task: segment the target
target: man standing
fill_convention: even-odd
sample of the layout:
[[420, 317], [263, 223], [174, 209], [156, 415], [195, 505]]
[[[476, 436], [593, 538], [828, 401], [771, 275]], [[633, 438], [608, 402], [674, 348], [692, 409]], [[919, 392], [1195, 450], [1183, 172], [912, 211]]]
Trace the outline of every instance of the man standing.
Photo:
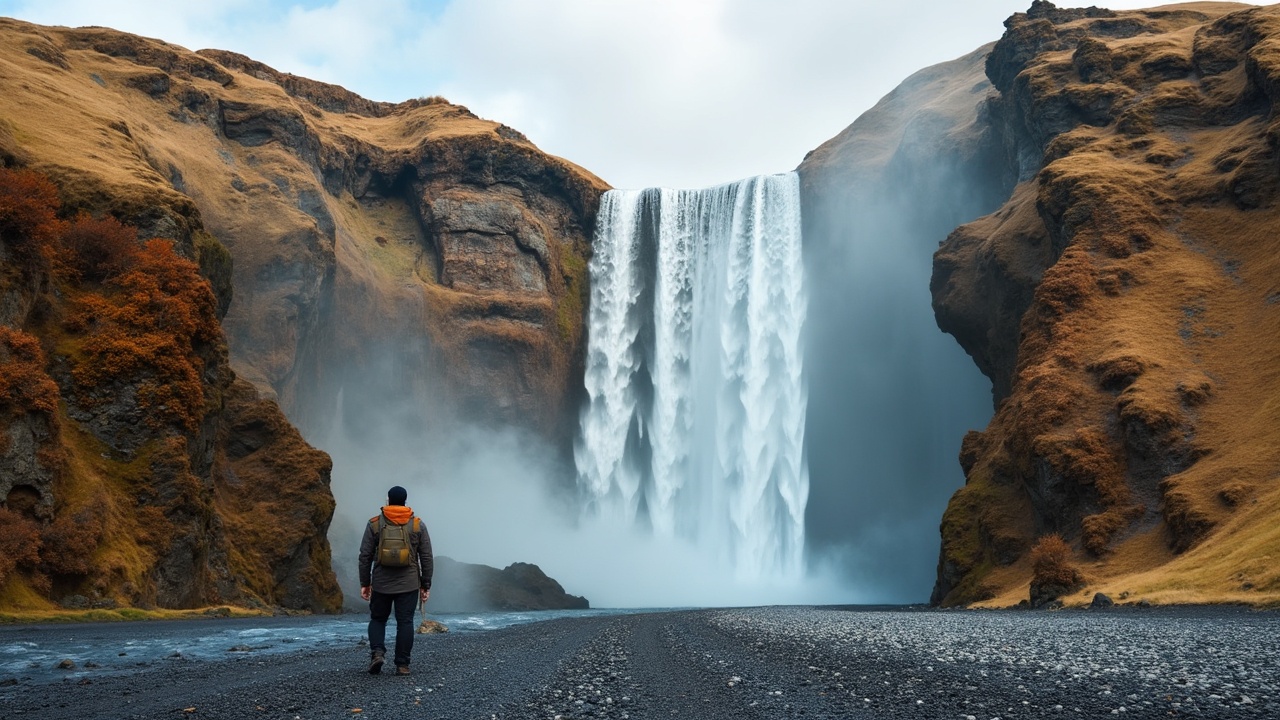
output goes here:
[[372, 674], [379, 674], [384, 663], [386, 623], [394, 607], [396, 622], [395, 662], [397, 675], [408, 675], [414, 635], [414, 614], [419, 596], [423, 602], [428, 601], [433, 571], [433, 559], [429, 534], [420, 519], [415, 517], [411, 508], [406, 506], [407, 491], [398, 485], [388, 491], [388, 504], [366, 526], [359, 556], [361, 597], [370, 602], [371, 618], [368, 629], [371, 657], [368, 671]]

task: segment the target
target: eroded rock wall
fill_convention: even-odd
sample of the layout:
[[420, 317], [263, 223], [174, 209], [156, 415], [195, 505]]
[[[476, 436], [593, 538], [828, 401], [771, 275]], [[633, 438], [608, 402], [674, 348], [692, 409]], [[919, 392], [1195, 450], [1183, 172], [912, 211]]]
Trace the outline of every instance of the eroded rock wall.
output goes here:
[[1029, 548], [1040, 536], [1059, 532], [1072, 544], [1091, 591], [1168, 601], [1259, 601], [1280, 592], [1280, 578], [1264, 561], [1277, 549], [1273, 528], [1280, 501], [1277, 491], [1276, 392], [1277, 221], [1276, 89], [1280, 13], [1273, 9], [1203, 2], [1147, 11], [1063, 10], [1037, 0], [1028, 12], [1016, 14], [986, 60], [986, 72], [997, 92], [984, 114], [1016, 162], [1019, 184], [999, 211], [957, 229], [937, 252], [931, 286], [938, 323], [968, 351], [995, 388], [996, 414], [987, 430], [966, 436], [960, 457], [967, 481], [945, 511], [935, 601], [950, 605], [985, 600], [1008, 604], [1026, 596]]
[[523, 428], [568, 451], [580, 399], [586, 259], [602, 182], [574, 165], [543, 154], [519, 133], [434, 97], [395, 105], [369, 101], [337, 87], [281, 73], [237, 54], [213, 50], [198, 52], [101, 28], [53, 29], [6, 20], [15, 62], [34, 83], [15, 87], [3, 124], [11, 153], [48, 172], [84, 206], [106, 209], [140, 227], [144, 236], [173, 237], [195, 258], [205, 229], [231, 253], [201, 258], [223, 301], [231, 361], [239, 374], [276, 399], [310, 438], [330, 433], [342, 389], [348, 427], [367, 427], [397, 399], [403, 425], [422, 425], [422, 432], [442, 431], [457, 421]]

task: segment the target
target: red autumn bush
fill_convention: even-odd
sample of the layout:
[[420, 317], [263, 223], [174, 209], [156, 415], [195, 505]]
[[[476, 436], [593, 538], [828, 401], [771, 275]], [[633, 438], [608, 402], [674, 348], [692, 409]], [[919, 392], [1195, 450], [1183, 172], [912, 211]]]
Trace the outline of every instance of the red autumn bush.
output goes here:
[[0, 588], [4, 585], [11, 574], [19, 567], [33, 567], [38, 560], [41, 547], [41, 537], [36, 523], [4, 507], [0, 507]]
[[37, 339], [23, 331], [0, 325], [0, 415], [19, 416], [29, 412], [42, 412], [53, 416], [58, 408], [59, 389], [46, 372], [46, 362], [45, 355]]
[[1077, 567], [1072, 560], [1072, 552], [1070, 547], [1061, 536], [1055, 533], [1041, 538], [1031, 550], [1030, 555], [1033, 567], [1033, 585], [1071, 588], [1079, 584], [1082, 578]]
[[7, 247], [17, 265], [27, 270], [42, 269], [47, 266], [50, 253], [65, 224], [56, 215], [60, 202], [56, 187], [44, 176], [34, 171], [0, 168], [0, 241]]
[[129, 269], [108, 281], [103, 295], [85, 294], [77, 300], [78, 308], [68, 324], [69, 329], [88, 332], [82, 348], [85, 358], [71, 371], [84, 403], [93, 404], [92, 390], [118, 381], [139, 382], [138, 402], [148, 413], [147, 422], [155, 427], [173, 423], [189, 431], [196, 431], [204, 415], [203, 360], [199, 352], [221, 338], [213, 292], [195, 264], [175, 253], [171, 240], [151, 239], [136, 254]]
[[93, 569], [92, 558], [102, 539], [105, 529], [105, 514], [102, 504], [96, 504], [71, 516], [64, 514], [60, 515], [40, 533], [41, 548], [39, 553], [41, 569], [50, 575], [88, 575]]
[[58, 255], [62, 266], [70, 278], [92, 281], [101, 281], [121, 274], [134, 264], [139, 250], [136, 228], [121, 223], [112, 217], [95, 218], [82, 211], [74, 220], [67, 225], [60, 238], [61, 251]]

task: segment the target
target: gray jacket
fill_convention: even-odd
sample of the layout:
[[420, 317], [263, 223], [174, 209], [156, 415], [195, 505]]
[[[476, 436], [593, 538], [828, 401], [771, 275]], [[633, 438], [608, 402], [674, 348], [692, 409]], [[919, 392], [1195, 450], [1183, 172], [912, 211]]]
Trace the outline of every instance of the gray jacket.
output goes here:
[[381, 515], [370, 519], [366, 524], [359, 555], [359, 574], [361, 587], [371, 586], [373, 591], [385, 594], [394, 594], [431, 588], [434, 563], [430, 539], [425, 523], [418, 519], [419, 530], [410, 532], [410, 543], [414, 557], [412, 565], [404, 567], [382, 567], [375, 562], [378, 542], [377, 521]]

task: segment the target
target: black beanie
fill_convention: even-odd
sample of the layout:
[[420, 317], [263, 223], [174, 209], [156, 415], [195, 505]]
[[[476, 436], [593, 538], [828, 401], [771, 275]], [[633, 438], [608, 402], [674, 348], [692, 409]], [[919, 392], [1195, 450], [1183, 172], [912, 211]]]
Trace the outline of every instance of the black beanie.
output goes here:
[[407, 492], [402, 486], [393, 486], [388, 492], [388, 499], [389, 505], [405, 505], [407, 497]]

